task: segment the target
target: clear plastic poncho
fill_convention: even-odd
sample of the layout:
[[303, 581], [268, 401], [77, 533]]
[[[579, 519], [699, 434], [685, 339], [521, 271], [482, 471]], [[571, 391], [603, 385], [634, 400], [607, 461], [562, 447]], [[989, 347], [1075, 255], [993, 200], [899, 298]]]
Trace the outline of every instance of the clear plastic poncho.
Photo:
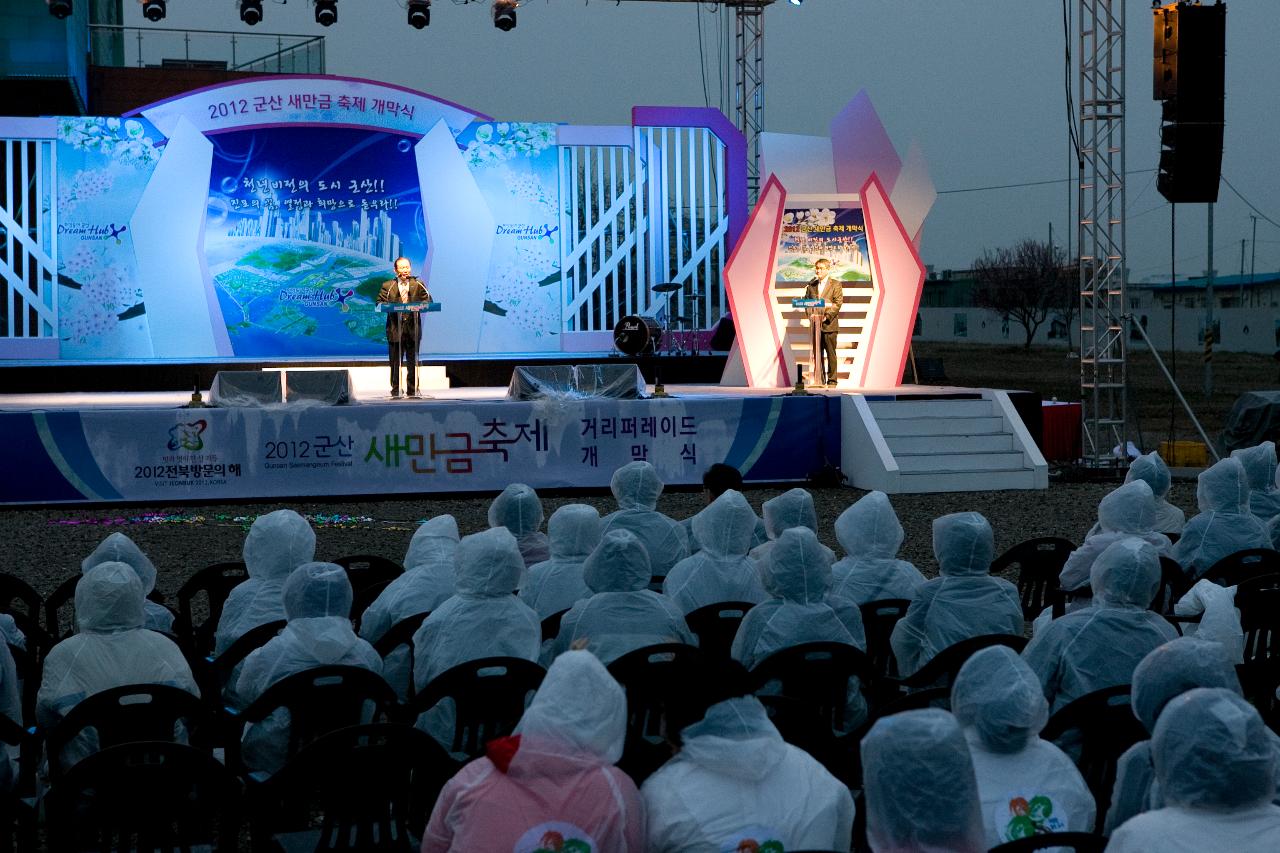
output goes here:
[[1024, 659], [1039, 678], [1053, 712], [1087, 694], [1100, 689], [1130, 683], [1135, 668], [1148, 652], [1178, 635], [1170, 622], [1148, 608], [1160, 584], [1161, 573], [1157, 551], [1141, 539], [1131, 538], [1112, 543], [1094, 562], [1090, 581], [1093, 591], [1093, 605], [1053, 620], [1033, 637], [1022, 653]]
[[[776, 497], [766, 501], [762, 505], [763, 519], [768, 541], [752, 549], [751, 554], [762, 566], [768, 562], [768, 556], [779, 536], [787, 529], [800, 527], [808, 529], [817, 534], [817, 517], [812, 495], [803, 488], [794, 488]], [[824, 545], [819, 545], [829, 556], [831, 564], [835, 562], [835, 553]]]
[[1239, 550], [1272, 547], [1267, 530], [1250, 511], [1250, 490], [1247, 474], [1239, 458], [1230, 457], [1219, 461], [1198, 476], [1197, 501], [1200, 513], [1187, 522], [1181, 537], [1173, 549], [1172, 556], [1192, 578], [1198, 578], [1220, 559]]
[[[1155, 500], [1155, 516], [1152, 529], [1161, 533], [1181, 533], [1185, 524], [1185, 515], [1182, 509], [1170, 503], [1167, 499], [1172, 483], [1170, 470], [1157, 452], [1153, 451], [1136, 458], [1131, 462], [1124, 481], [1126, 484], [1140, 480], [1146, 482], [1151, 489]], [[1094, 527], [1086, 534], [1086, 538], [1101, 532], [1101, 526], [1095, 523]]]
[[1137, 537], [1151, 544], [1159, 555], [1168, 555], [1173, 547], [1167, 537], [1154, 531], [1156, 505], [1151, 488], [1143, 479], [1125, 483], [1107, 495], [1099, 502], [1097, 532], [1089, 535], [1082, 544], [1069, 555], [1059, 575], [1060, 586], [1066, 590], [1080, 589], [1088, 585], [1091, 567], [1099, 555], [1114, 542], [1131, 537]]
[[[274, 684], [290, 675], [324, 665], [343, 665], [359, 667], [381, 674], [382, 660], [370, 644], [356, 636], [349, 618], [353, 597], [351, 584], [344, 569], [333, 563], [309, 562], [295, 569], [285, 581], [282, 597], [288, 623], [280, 633], [247, 657], [235, 685], [231, 700], [239, 709], [248, 706]], [[260, 723], [247, 726], [243, 738], [242, 755], [246, 766], [252, 771], [274, 773], [286, 761], [290, 718], [288, 711], [279, 708]]]
[[873, 601], [889, 599], [911, 599], [926, 579], [914, 565], [896, 557], [904, 538], [904, 531], [885, 493], [872, 490], [841, 513], [834, 525], [836, 537], [847, 555], [831, 566], [834, 582], [830, 597], [860, 606]]
[[980, 853], [986, 849], [977, 784], [968, 746], [960, 726], [951, 713], [939, 709], [910, 710], [879, 719], [861, 741], [868, 842], [873, 851], [911, 851], [915, 853]]
[[[679, 522], [685, 534], [690, 557], [702, 549], [694, 533], [692, 523], [695, 516], [683, 519]], [[767, 533], [762, 519], [756, 514], [751, 541], [752, 550], [768, 541]]]
[[933, 521], [933, 549], [939, 564], [940, 576], [926, 581], [918, 590], [907, 613], [897, 622], [891, 635], [891, 643], [899, 670], [904, 675], [911, 675], [942, 650], [962, 640], [981, 635], [998, 634], [1023, 635], [1024, 621], [1017, 588], [1007, 580], [989, 576], [989, 570], [994, 554], [994, 535], [986, 519], [977, 512], [962, 512], [939, 517]]
[[[188, 664], [177, 645], [162, 634], [144, 628], [143, 585], [134, 568], [123, 562], [107, 562], [90, 569], [76, 584], [75, 613], [79, 632], [55, 645], [45, 658], [41, 683], [35, 704], [38, 725], [48, 728], [62, 718], [79, 701], [101, 691], [128, 684], [163, 684], [178, 687], [199, 697], [199, 691]], [[93, 741], [82, 738], [70, 744], [63, 757], [67, 767], [93, 750]]]
[[544, 514], [541, 502], [535, 490], [523, 483], [513, 483], [504, 489], [492, 502], [488, 511], [489, 527], [506, 527], [516, 538], [525, 567], [549, 559], [550, 554], [547, 536], [541, 530]]
[[649, 849], [653, 853], [699, 850], [845, 849], [850, 840], [855, 808], [848, 789], [807, 753], [784, 742], [757, 698], [750, 696], [721, 701], [708, 709], [703, 719], [681, 731], [681, 752], [646, 780], [642, 788], [647, 813]]
[[[122, 562], [132, 567], [142, 580], [144, 596], [149, 595], [155, 587], [157, 572], [153, 563], [129, 537], [119, 532], [114, 532], [104, 539], [81, 564], [82, 574], [105, 562]], [[174, 613], [162, 605], [144, 598], [144, 628], [172, 634]]]
[[1012, 649], [997, 645], [977, 651], [959, 670], [952, 688], [951, 708], [964, 730], [970, 749], [982, 804], [982, 811], [988, 847], [1049, 831], [1092, 831], [1096, 815], [1094, 797], [1071, 759], [1056, 746], [1038, 737], [1048, 718], [1048, 705], [1036, 676]]
[[634, 534], [645, 547], [654, 577], [664, 577], [674, 565], [689, 554], [685, 532], [680, 523], [657, 511], [656, 506], [664, 485], [653, 466], [649, 462], [637, 461], [620, 467], [611, 478], [611, 489], [619, 509], [603, 518], [602, 535], [614, 530], [625, 530]]
[[593, 595], [575, 603], [562, 619], [554, 650], [558, 654], [568, 651], [578, 639], [586, 639], [588, 649], [607, 665], [627, 653], [646, 646], [664, 643], [684, 643], [697, 646], [697, 640], [688, 628], [680, 611], [667, 597], [647, 589], [651, 573], [648, 555], [640, 539], [628, 531], [615, 529], [606, 532], [584, 565], [584, 578]]
[[568, 651], [554, 661], [512, 736], [491, 743], [488, 756], [469, 763], [443, 787], [423, 836], [422, 851], [577, 850], [642, 853], [646, 851], [643, 806], [633, 782], [613, 765], [623, 753], [627, 715], [625, 693], [596, 657], [585, 651]]
[[215, 634], [215, 655], [225, 651], [236, 639], [257, 626], [285, 618], [281, 595], [284, 583], [289, 574], [300, 565], [313, 561], [315, 549], [315, 535], [307, 520], [293, 510], [283, 509], [261, 516], [255, 520], [246, 537], [242, 551], [249, 578], [232, 589], [225, 603]]
[[676, 564], [663, 582], [663, 591], [685, 615], [704, 606], [721, 602], [736, 601], [759, 603], [767, 597], [761, 583], [757, 563], [748, 556], [756, 521], [755, 513], [740, 492], [729, 488], [693, 518], [693, 529], [702, 547], [700, 551]]
[[[531, 566], [524, 584], [519, 591], [519, 598], [527, 604], [543, 619], [565, 610], [591, 594], [583, 577], [583, 568], [586, 560], [600, 541], [602, 524], [598, 511], [594, 507], [584, 504], [569, 504], [556, 509], [548, 523], [551, 556], [548, 560]], [[544, 636], [544, 642], [555, 639]]]
[[1255, 517], [1265, 524], [1280, 514], [1280, 488], [1277, 488], [1277, 457], [1274, 441], [1265, 441], [1251, 448], [1243, 448], [1232, 451], [1231, 457], [1239, 460], [1244, 468], [1250, 487], [1249, 509]]

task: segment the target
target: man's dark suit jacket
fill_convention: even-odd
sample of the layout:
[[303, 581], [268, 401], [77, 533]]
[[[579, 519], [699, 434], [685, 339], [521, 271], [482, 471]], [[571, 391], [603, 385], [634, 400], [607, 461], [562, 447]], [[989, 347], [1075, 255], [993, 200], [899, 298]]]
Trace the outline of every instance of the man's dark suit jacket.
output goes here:
[[[406, 341], [412, 343], [418, 343], [421, 339], [421, 318], [415, 311], [414, 312], [388, 313], [386, 319], [386, 335], [388, 342]], [[401, 301], [399, 294], [398, 279], [393, 279], [382, 284], [376, 303], [397, 303]], [[431, 302], [430, 296], [423, 283], [418, 278], [409, 278], [408, 302]]]
[[838, 331], [838, 320], [843, 299], [843, 284], [830, 274], [827, 279], [827, 286], [819, 292], [817, 278], [811, 279], [805, 290], [805, 298], [811, 299], [820, 298], [826, 301], [821, 328], [822, 333], [833, 333]]

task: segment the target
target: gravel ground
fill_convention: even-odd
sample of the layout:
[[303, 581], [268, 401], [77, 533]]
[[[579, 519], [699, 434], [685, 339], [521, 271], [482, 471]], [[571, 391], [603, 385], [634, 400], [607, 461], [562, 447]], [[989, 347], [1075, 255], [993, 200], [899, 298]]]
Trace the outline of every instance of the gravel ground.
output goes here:
[[[0, 511], [0, 535], [7, 544], [1, 569], [24, 579], [45, 596], [64, 579], [78, 572], [80, 561], [109, 533], [119, 530], [134, 539], [160, 570], [157, 587], [170, 598], [193, 572], [213, 562], [240, 559], [244, 534], [254, 517], [286, 506], [313, 517], [317, 533], [317, 560], [329, 560], [346, 554], [369, 553], [401, 560], [418, 521], [442, 513], [454, 514], [463, 535], [484, 529], [490, 497], [361, 500], [350, 502], [258, 502], [222, 505], [11, 509]], [[1055, 535], [1079, 542], [1096, 519], [1096, 504], [1115, 485], [1098, 483], [1056, 483], [1047, 490], [892, 496], [891, 501], [906, 531], [902, 554], [929, 577], [937, 573], [931, 546], [931, 521], [939, 515], [965, 510], [982, 512], [994, 526], [997, 553], [1032, 536]], [[812, 489], [820, 522], [820, 539], [841, 553], [832, 528], [836, 516], [865, 492], [847, 488]], [[694, 514], [704, 504], [701, 491], [674, 491], [663, 494], [658, 509], [679, 520]], [[583, 502], [597, 507], [603, 515], [615, 508], [608, 492], [588, 493], [544, 493], [546, 516], [565, 503]], [[1191, 517], [1195, 512], [1195, 482], [1175, 482], [1170, 499]], [[749, 489], [745, 495], [758, 512], [762, 502], [781, 493], [779, 489]]]

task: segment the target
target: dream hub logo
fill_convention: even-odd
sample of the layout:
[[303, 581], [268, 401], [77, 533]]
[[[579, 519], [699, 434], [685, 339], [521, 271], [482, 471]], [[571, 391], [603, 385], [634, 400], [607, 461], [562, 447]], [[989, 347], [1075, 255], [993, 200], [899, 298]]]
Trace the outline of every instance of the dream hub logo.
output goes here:
[[524, 241], [545, 239], [550, 242], [560, 227], [545, 224], [499, 224], [494, 232], [498, 236], [513, 236], [518, 240]]
[[280, 289], [278, 297], [279, 301], [295, 303], [303, 307], [311, 307], [315, 308], [332, 306], [336, 305], [344, 313], [349, 313], [351, 309], [347, 302], [355, 293], [354, 289], [335, 287], [329, 292], [298, 287]]

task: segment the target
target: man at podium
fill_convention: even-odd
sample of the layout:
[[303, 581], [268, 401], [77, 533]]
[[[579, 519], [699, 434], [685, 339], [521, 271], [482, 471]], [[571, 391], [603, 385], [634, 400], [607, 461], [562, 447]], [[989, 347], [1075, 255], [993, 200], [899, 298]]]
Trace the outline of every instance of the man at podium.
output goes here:
[[[417, 366], [421, 335], [421, 317], [415, 312], [388, 312], [386, 320], [386, 330], [390, 367], [391, 397], [400, 398], [400, 369], [402, 362], [406, 369], [407, 397], [419, 397], [417, 385]], [[400, 257], [394, 262], [395, 278], [383, 284], [376, 300], [377, 304], [430, 302], [431, 298], [423, 282], [411, 274], [411, 264], [407, 258]]]
[[[830, 276], [831, 262], [825, 258], [820, 258], [814, 264], [815, 278], [808, 283], [804, 295], [805, 299], [821, 299], [825, 301], [821, 324], [822, 360], [825, 376], [825, 385], [835, 386], [838, 379], [838, 366], [836, 354], [840, 312], [843, 299], [843, 284]], [[813, 382], [823, 381], [817, 376], [813, 376]], [[815, 370], [818, 360], [816, 352], [814, 358]]]

